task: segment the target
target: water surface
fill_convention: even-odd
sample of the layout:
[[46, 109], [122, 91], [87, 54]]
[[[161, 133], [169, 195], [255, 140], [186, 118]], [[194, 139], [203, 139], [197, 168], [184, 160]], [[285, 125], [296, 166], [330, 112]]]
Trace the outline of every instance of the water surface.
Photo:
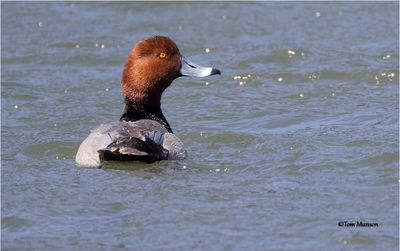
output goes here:
[[[193, 2], [152, 3], [132, 2], [107, 3], [64, 2], [2, 2], [1, 97], [1, 182], [2, 200], [1, 223], [2, 250], [244, 250], [398, 250], [399, 98], [399, 4], [395, 2], [340, 2], [323, 3], [301, 2]], [[189, 156], [185, 161], [165, 161], [149, 165], [109, 163], [104, 169], [79, 168], [74, 164], [74, 159], [78, 146], [91, 130], [100, 124], [117, 120], [123, 111], [120, 79], [126, 55], [137, 41], [155, 34], [168, 35], [176, 41], [182, 54], [199, 64], [216, 67], [224, 74], [203, 79], [178, 78], [163, 95], [162, 106], [166, 118], [187, 147]], [[379, 227], [338, 227], [340, 221], [378, 223]]]

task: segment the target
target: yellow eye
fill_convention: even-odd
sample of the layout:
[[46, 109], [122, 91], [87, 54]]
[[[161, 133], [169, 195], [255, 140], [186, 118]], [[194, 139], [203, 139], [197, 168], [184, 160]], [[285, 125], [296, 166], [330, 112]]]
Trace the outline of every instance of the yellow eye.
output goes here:
[[166, 56], [166, 54], [164, 53], [160, 53], [159, 57], [161, 58], [165, 58]]

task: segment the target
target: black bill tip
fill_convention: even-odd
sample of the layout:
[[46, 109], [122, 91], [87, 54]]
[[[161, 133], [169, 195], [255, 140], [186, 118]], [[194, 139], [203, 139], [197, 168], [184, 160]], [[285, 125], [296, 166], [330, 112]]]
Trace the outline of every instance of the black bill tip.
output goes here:
[[213, 68], [210, 74], [211, 75], [221, 75], [221, 71], [219, 69]]

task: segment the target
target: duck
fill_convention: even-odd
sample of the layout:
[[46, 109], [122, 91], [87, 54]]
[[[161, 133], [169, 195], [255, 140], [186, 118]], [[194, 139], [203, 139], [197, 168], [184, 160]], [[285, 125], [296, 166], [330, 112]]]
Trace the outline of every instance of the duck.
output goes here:
[[79, 146], [75, 159], [78, 166], [91, 167], [100, 167], [108, 161], [136, 161], [150, 163], [163, 160], [184, 159], [188, 155], [182, 142], [174, 133], [161, 110], [161, 100], [163, 92], [168, 88], [175, 79], [181, 77], [205, 77], [213, 75], [221, 75], [221, 70], [214, 68], [201, 66], [182, 56], [176, 44], [171, 38], [164, 36], [154, 36], [138, 41], [128, 55], [122, 74], [121, 84], [122, 94], [125, 104], [125, 108], [119, 120], [114, 122], [103, 124], [93, 130]]

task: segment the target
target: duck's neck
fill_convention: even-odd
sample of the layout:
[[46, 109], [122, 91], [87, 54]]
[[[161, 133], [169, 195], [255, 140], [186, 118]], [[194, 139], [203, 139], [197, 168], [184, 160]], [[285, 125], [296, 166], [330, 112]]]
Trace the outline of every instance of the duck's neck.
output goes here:
[[154, 120], [162, 124], [168, 131], [172, 133], [172, 130], [169, 124], [163, 114], [161, 110], [160, 106], [156, 107], [153, 107], [141, 102], [131, 100], [127, 98], [125, 98], [125, 109], [120, 119], [122, 121], [135, 121], [143, 119], [147, 119]]

